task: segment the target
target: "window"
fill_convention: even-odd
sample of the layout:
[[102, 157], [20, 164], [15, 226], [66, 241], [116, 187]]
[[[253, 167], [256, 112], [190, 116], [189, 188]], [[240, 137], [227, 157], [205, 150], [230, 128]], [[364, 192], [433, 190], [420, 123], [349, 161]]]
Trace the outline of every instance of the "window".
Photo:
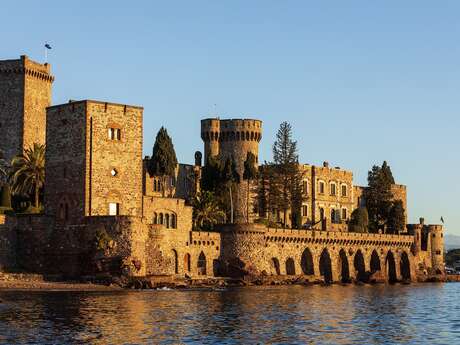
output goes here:
[[108, 131], [108, 138], [111, 140], [117, 140], [117, 141], [121, 140], [121, 130], [118, 128], [109, 128]]
[[114, 216], [119, 215], [119, 203], [109, 203], [109, 214], [110, 216]]
[[320, 219], [323, 220], [324, 218], [324, 208], [320, 208]]
[[330, 195], [335, 196], [336, 194], [336, 185], [335, 183], [331, 183], [330, 186]]
[[118, 171], [116, 169], [112, 169], [111, 172], [111, 174], [114, 178], [118, 173]]
[[347, 210], [348, 209], [344, 208], [342, 210], [342, 219], [345, 220], [347, 219]]
[[303, 217], [307, 217], [308, 215], [308, 205], [302, 205], [302, 215]]
[[346, 197], [347, 195], [347, 185], [343, 184], [341, 187], [341, 193], [342, 197]]
[[169, 221], [170, 219], [169, 214], [165, 214], [165, 222], [166, 228], [169, 228], [170, 227], [170, 223]]
[[302, 191], [304, 194], [308, 194], [308, 182], [307, 180], [303, 180], [302, 185]]
[[320, 194], [324, 194], [325, 190], [325, 185], [323, 181], [320, 181], [319, 184], [319, 192]]

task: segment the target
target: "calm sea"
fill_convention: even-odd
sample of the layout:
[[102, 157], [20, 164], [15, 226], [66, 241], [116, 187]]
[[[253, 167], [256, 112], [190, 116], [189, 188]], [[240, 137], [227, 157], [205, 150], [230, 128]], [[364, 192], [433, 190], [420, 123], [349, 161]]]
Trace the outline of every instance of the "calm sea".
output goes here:
[[445, 284], [402, 285], [388, 286], [333, 286], [329, 287], [311, 286], [252, 287], [232, 289], [225, 291], [133, 291], [111, 292], [28, 292], [0, 291], [0, 344], [7, 344], [450, 344], [460, 344], [460, 284]]

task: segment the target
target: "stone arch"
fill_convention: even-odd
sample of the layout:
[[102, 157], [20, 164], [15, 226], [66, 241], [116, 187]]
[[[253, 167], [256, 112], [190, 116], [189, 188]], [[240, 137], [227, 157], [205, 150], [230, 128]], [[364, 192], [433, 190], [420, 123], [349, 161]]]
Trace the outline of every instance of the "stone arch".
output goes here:
[[340, 281], [343, 283], [349, 283], [350, 281], [350, 276], [348, 259], [346, 253], [344, 249], [341, 249], [339, 253], [339, 260], [338, 264], [340, 271]]
[[312, 275], [314, 274], [314, 270], [313, 257], [311, 252], [309, 248], [305, 248], [305, 249], [302, 254], [301, 259], [301, 267], [303, 274], [308, 275]]
[[395, 283], [397, 280], [395, 259], [393, 253], [389, 250], [386, 257], [385, 261], [386, 271], [386, 275], [389, 283]]
[[174, 273], [177, 274], [179, 273], [178, 255], [177, 251], [174, 249], [172, 249], [173, 258], [174, 262]]
[[325, 284], [326, 283], [332, 283], [333, 279], [332, 274], [332, 269], [331, 258], [329, 253], [327, 249], [326, 248], [321, 252], [319, 263], [320, 275], [323, 276]]
[[201, 251], [198, 258], [197, 265], [198, 271], [198, 275], [206, 275], [206, 257], [203, 251]]
[[370, 268], [370, 272], [373, 273], [374, 273], [381, 270], [381, 267], [380, 258], [376, 250], [373, 250], [372, 255], [371, 253]]
[[175, 214], [171, 214], [171, 228], [172, 228], [176, 229], [177, 227], [177, 218]]
[[286, 270], [286, 274], [289, 275], [294, 275], [296, 274], [295, 269], [295, 263], [293, 259], [292, 258], [288, 258], [286, 261], [285, 265]]
[[408, 255], [404, 250], [401, 254], [400, 265], [400, 270], [401, 276], [404, 281], [410, 281], [411, 279], [410, 263]]
[[191, 272], [191, 255], [188, 253], [187, 252], [184, 256], [184, 270], [187, 272]]
[[273, 274], [278, 275], [282, 274], [280, 272], [280, 264], [278, 259], [274, 257], [271, 260], [272, 275]]
[[354, 267], [356, 274], [356, 280], [360, 281], [364, 281], [365, 279], [365, 262], [364, 257], [361, 251], [362, 250], [358, 250], [355, 255], [353, 261]]

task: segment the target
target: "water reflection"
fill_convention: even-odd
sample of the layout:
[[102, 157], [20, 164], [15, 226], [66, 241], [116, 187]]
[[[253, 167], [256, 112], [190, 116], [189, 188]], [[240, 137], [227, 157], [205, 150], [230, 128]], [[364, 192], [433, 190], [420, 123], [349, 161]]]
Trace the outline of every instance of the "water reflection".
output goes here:
[[460, 331], [460, 284], [426, 284], [406, 286], [362, 286], [304, 287], [300, 286], [280, 287], [260, 287], [237, 289], [226, 291], [129, 291], [104, 293], [98, 292], [20, 292], [0, 291], [0, 343], [9, 344], [198, 344], [379, 344], [434, 344], [455, 343]]

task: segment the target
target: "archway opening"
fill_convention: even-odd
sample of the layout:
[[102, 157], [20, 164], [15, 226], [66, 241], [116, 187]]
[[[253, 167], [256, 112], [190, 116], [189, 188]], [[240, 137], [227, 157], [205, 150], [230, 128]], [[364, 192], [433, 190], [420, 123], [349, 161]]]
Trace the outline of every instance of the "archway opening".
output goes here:
[[271, 261], [272, 274], [276, 275], [280, 275], [280, 267], [279, 260], [276, 258], [272, 258]]
[[191, 270], [191, 257], [189, 253], [187, 253], [186, 255], [185, 253], [184, 260], [184, 269], [188, 272], [192, 271]]
[[177, 274], [179, 273], [178, 264], [178, 256], [177, 251], [173, 249], [172, 252], [173, 252], [174, 266], [174, 273]]
[[387, 278], [389, 283], [394, 283], [397, 281], [396, 268], [395, 259], [393, 253], [390, 251], [388, 251], [385, 262], [386, 266], [386, 270]]
[[286, 261], [286, 274], [289, 275], [295, 275], [295, 264], [293, 259], [292, 258], [288, 258]]
[[371, 254], [370, 269], [371, 273], [374, 273], [381, 270], [381, 268], [380, 259], [378, 254], [375, 249]]
[[201, 275], [206, 275], [206, 257], [204, 253], [205, 252], [201, 252], [198, 258], [197, 266], [198, 270], [198, 274]]
[[409, 281], [411, 280], [410, 263], [408, 256], [406, 252], [402, 252], [401, 257], [400, 266], [401, 276], [404, 281]]
[[329, 253], [326, 248], [324, 249], [321, 254], [319, 263], [320, 273], [323, 277], [325, 283], [330, 284], [328, 283], [332, 283], [333, 279], [332, 278], [332, 272], [331, 259]]
[[342, 248], [339, 253], [339, 266], [341, 274], [340, 275], [340, 281], [343, 283], [349, 283], [350, 281], [350, 277], [348, 259], [344, 250]]
[[364, 282], [365, 280], [366, 273], [365, 272], [365, 263], [364, 258], [362, 253], [359, 249], [355, 254], [354, 259], [354, 266], [356, 274], [356, 280], [359, 281]]
[[308, 275], [313, 275], [314, 273], [313, 257], [309, 248], [307, 248], [303, 251], [301, 259], [301, 267], [303, 274]]

